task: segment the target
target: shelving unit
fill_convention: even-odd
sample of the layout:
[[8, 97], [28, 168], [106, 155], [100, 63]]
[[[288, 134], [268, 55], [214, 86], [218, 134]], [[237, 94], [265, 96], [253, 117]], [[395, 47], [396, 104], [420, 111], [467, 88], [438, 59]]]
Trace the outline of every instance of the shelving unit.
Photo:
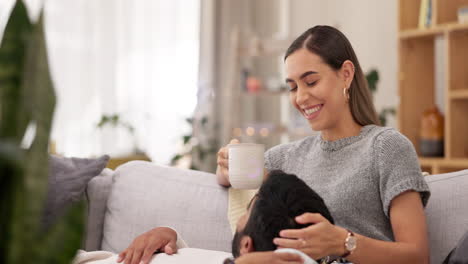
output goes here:
[[[282, 61], [283, 54], [292, 40], [285, 37], [259, 38], [254, 35], [235, 29], [231, 34], [231, 43], [229, 64], [230, 64], [227, 94], [231, 99], [225, 107], [232, 113], [225, 122], [228, 132], [228, 138], [237, 138], [244, 142], [251, 142], [262, 143], [268, 148], [283, 143], [310, 135], [312, 131], [304, 120], [304, 128], [295, 126], [295, 111], [290, 104], [288, 91], [279, 87], [284, 83], [281, 79]], [[247, 64], [251, 74], [264, 82], [269, 77], [275, 77], [278, 81], [274, 89], [265, 84], [260, 91], [254, 92], [246, 91], [242, 82], [242, 71]], [[274, 68], [272, 73], [265, 73], [260, 71], [266, 67]]]
[[[398, 113], [399, 127], [400, 131], [410, 139], [419, 153], [419, 138], [420, 122], [423, 112], [435, 104], [436, 91], [435, 70], [436, 66], [442, 66], [445, 71], [444, 75], [445, 129], [444, 147], [445, 157], [431, 158], [419, 157], [422, 169], [432, 174], [442, 173], [464, 169], [468, 169], [468, 47], [468, 24], [457, 24], [457, 11], [460, 6], [468, 6], [468, 0], [432, 0], [432, 20], [430, 28], [418, 29], [418, 23], [421, 0], [399, 0], [399, 82], [400, 104]], [[435, 50], [435, 40], [438, 36], [444, 40], [444, 60], [443, 65], [436, 65]]]

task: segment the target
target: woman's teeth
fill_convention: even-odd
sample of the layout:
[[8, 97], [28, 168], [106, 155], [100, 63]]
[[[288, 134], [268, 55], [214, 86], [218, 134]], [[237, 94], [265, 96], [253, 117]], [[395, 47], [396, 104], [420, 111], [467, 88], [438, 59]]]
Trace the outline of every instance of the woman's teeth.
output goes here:
[[321, 106], [316, 106], [316, 107], [304, 110], [304, 112], [308, 115], [310, 115], [320, 110], [321, 108]]

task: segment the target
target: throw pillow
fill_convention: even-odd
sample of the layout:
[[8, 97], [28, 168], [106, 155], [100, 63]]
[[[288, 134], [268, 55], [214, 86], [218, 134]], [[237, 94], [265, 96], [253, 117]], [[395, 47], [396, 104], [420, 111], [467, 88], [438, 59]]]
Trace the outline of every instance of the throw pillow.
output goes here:
[[89, 181], [94, 177], [100, 174], [109, 160], [109, 156], [105, 155], [96, 159], [74, 158], [68, 158], [52, 155], [49, 156], [49, 168], [48, 189], [44, 212], [44, 216], [42, 220], [43, 227], [47, 229], [56, 222], [59, 217], [63, 215], [68, 207], [75, 202], [79, 201], [83, 196], [84, 192]]

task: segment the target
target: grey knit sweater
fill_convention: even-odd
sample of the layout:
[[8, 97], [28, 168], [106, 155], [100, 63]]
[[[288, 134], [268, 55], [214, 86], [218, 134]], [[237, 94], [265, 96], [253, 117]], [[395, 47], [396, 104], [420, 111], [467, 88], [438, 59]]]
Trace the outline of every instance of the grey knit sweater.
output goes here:
[[265, 166], [268, 171], [279, 169], [296, 175], [303, 180], [322, 197], [329, 208], [336, 224], [359, 234], [380, 240], [393, 241], [394, 239], [389, 218], [389, 209], [392, 199], [405, 191], [412, 190], [419, 192], [425, 206], [430, 195], [428, 186], [422, 177], [416, 153], [410, 141], [400, 133], [391, 128], [369, 125], [363, 127], [359, 135], [334, 141], [324, 141], [320, 135], [307, 137], [301, 140], [273, 147], [265, 153]]

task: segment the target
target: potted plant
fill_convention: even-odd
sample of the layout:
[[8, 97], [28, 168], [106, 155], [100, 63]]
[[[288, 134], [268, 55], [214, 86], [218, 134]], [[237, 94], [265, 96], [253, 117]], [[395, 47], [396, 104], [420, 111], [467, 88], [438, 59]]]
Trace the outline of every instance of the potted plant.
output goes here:
[[[0, 263], [69, 263], [82, 243], [84, 207], [83, 202], [74, 207], [52, 227], [46, 231], [41, 224], [48, 185], [48, 149], [50, 132], [55, 102], [55, 96], [48, 66], [42, 13], [37, 23], [32, 23], [29, 19], [24, 2], [17, 0], [7, 24], [0, 48], [0, 175], [0, 248]], [[20, 146], [27, 127], [32, 124], [36, 127], [32, 144], [24, 149]]]

